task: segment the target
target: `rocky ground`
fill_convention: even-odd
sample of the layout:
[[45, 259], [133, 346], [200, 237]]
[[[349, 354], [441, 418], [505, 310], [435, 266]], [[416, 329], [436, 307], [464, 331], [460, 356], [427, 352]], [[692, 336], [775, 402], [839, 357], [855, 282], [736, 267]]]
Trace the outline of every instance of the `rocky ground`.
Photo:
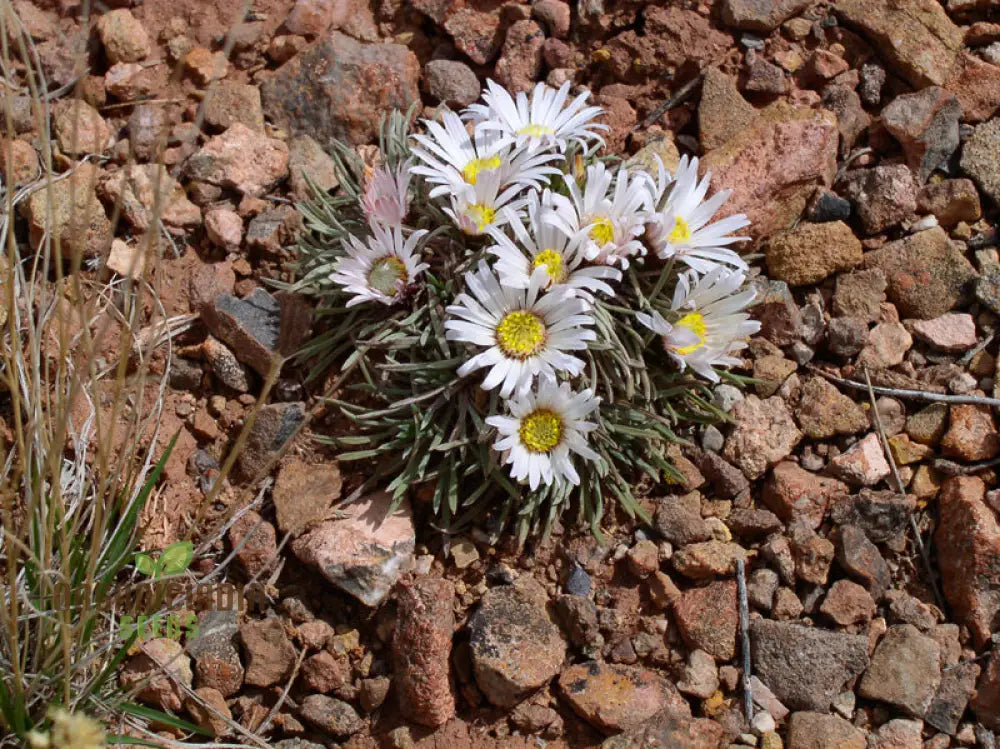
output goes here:
[[[178, 337], [162, 436], [181, 430], [164, 489], [147, 513], [146, 545], [157, 549], [184, 534], [195, 515], [239, 517], [202, 572], [236, 549], [235, 579], [263, 579], [272, 605], [248, 616], [201, 610], [199, 635], [181, 644], [157, 639], [127, 664], [125, 680], [150, 673], [152, 658], [173, 657], [172, 677], [196, 689], [208, 712], [168, 679], [155, 680], [142, 699], [195, 719], [228, 741], [247, 740], [218, 714], [279, 747], [619, 747], [845, 749], [994, 748], [1000, 724], [1000, 652], [991, 648], [1000, 613], [1000, 501], [994, 464], [1000, 450], [994, 407], [975, 398], [996, 396], [1000, 282], [996, 221], [1000, 192], [1000, 13], [994, 0], [711, 0], [664, 3], [465, 0], [152, 0], [95, 14], [85, 26], [76, 0], [14, 1], [53, 89], [79, 79], [80, 98], [64, 97], [52, 105], [60, 169], [87, 153], [104, 154], [23, 203], [26, 241], [50, 230], [100, 263], [94, 274], [152, 274], [168, 315], [196, 314], [195, 326]], [[653, 487], [644, 501], [655, 525], [644, 528], [609, 515], [605, 543], [568, 526], [529, 548], [491, 547], [476, 530], [443, 548], [419, 499], [376, 528], [386, 497], [367, 497], [333, 519], [330, 506], [361, 483], [308, 436], [334, 428], [321, 415], [281, 460], [273, 487], [249, 508], [248, 478], [282, 445], [324, 388], [288, 367], [257, 420], [231, 483], [205, 509], [204, 495], [261, 387], [293, 308], [269, 292], [264, 279], [281, 278], [302, 222], [292, 203], [305, 195], [305, 173], [328, 189], [337, 183], [323, 147], [335, 137], [371, 153], [380, 116], [392, 107], [467, 106], [489, 75], [517, 90], [540, 80], [588, 86], [607, 113], [612, 151], [699, 154], [718, 188], [734, 189], [726, 211], [747, 213], [760, 263], [762, 334], [751, 346], [746, 370], [761, 381], [745, 394], [721, 385], [714, 395], [733, 423], [700, 431], [677, 455], [686, 485]], [[38, 138], [26, 99], [9, 97], [15, 130], [3, 142], [7, 183], [36, 179]], [[149, 273], [135, 259], [153, 215], [156, 184], [164, 195], [162, 221], [174, 239], [162, 266]], [[745, 716], [736, 563], [746, 563], [753, 717]], [[870, 398], [862, 383], [867, 370], [874, 385], [908, 392]], [[908, 391], [969, 397], [966, 402], [929, 403]]]

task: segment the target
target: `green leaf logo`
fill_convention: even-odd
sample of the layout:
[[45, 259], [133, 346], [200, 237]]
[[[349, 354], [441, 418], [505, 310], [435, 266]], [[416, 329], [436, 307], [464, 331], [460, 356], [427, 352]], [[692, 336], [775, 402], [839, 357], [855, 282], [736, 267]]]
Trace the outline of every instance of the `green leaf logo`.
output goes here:
[[192, 561], [193, 555], [193, 542], [189, 540], [173, 544], [165, 549], [158, 562], [158, 575], [169, 575], [178, 574], [184, 571]]

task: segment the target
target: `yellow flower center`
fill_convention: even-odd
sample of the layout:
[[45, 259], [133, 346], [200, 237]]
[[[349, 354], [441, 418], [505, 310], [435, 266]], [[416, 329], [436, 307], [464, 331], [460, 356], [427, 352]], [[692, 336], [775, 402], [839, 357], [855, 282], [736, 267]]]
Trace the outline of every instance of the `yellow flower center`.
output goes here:
[[676, 325], [692, 332], [699, 338], [698, 342], [689, 346], [674, 348], [675, 352], [681, 355], [686, 355], [695, 351], [704, 346], [707, 332], [707, 327], [702, 314], [693, 312], [686, 315], [677, 321]]
[[610, 219], [605, 217], [597, 219], [593, 222], [593, 226], [589, 234], [590, 238], [602, 246], [612, 242], [614, 238], [614, 228]]
[[552, 283], [560, 283], [566, 279], [566, 271], [561, 254], [552, 249], [546, 249], [535, 256], [532, 262], [532, 270], [543, 266], [551, 279]]
[[538, 409], [522, 419], [519, 429], [519, 434], [521, 442], [529, 451], [537, 453], [547, 453], [560, 444], [563, 434], [563, 422], [560, 416], [548, 409]]
[[406, 282], [408, 275], [404, 262], [394, 255], [388, 255], [375, 260], [368, 275], [368, 283], [371, 288], [388, 296], [394, 296], [398, 291], [399, 282]]
[[496, 211], [492, 207], [482, 204], [471, 204], [464, 209], [464, 214], [475, 223], [478, 232], [482, 232], [495, 221]]
[[519, 310], [507, 314], [501, 321], [496, 329], [496, 337], [499, 347], [508, 357], [522, 359], [527, 358], [538, 352], [544, 344], [546, 331], [544, 323], [535, 313], [524, 310]]
[[672, 244], [684, 244], [690, 241], [692, 234], [688, 224], [681, 216], [675, 216], [675, 225], [668, 237], [668, 241]]
[[519, 136], [540, 137], [547, 135], [555, 135], [555, 129], [548, 126], [534, 124], [530, 124], [518, 130], [516, 134]]
[[468, 184], [475, 185], [477, 182], [478, 176], [481, 172], [494, 170], [501, 166], [501, 160], [499, 156], [493, 156], [488, 158], [474, 159], [468, 162], [462, 170], [463, 177]]

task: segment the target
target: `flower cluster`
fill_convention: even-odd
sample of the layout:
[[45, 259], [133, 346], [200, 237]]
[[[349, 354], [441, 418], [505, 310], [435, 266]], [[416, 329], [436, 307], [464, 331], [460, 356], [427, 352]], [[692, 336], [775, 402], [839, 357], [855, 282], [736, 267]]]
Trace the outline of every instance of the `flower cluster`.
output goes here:
[[[340, 254], [333, 265], [311, 265], [313, 280], [320, 268], [346, 298], [345, 307], [372, 302], [406, 310], [423, 287], [436, 294], [445, 287], [444, 312], [436, 336], [441, 368], [453, 363], [452, 381], [474, 379], [491, 397], [479, 430], [495, 435], [492, 449], [513, 478], [532, 490], [580, 485], [582, 469], [603, 459], [592, 441], [615, 394], [635, 391], [629, 367], [644, 370], [645, 346], [655, 335], [682, 374], [686, 369], [712, 383], [719, 381], [717, 369], [740, 363], [734, 356], [759, 327], [745, 311], [754, 294], [745, 288], [747, 265], [730, 246], [747, 238], [735, 234], [749, 223], [742, 214], [712, 221], [730, 193], [722, 190], [708, 197], [710, 174], [699, 178], [698, 159], [683, 157], [672, 175], [660, 161], [657, 174], [595, 158], [606, 126], [595, 121], [602, 109], [588, 105], [587, 91], [571, 99], [568, 82], [557, 90], [542, 84], [515, 97], [490, 80], [479, 103], [458, 114], [446, 110], [394, 150], [396, 162], [364, 167], [356, 201], [362, 230], [340, 236]], [[599, 356], [606, 351], [629, 386], [623, 388]], [[337, 209], [326, 225], [340, 223], [346, 209]], [[392, 360], [394, 371], [418, 365]], [[427, 318], [436, 319], [432, 303]]]

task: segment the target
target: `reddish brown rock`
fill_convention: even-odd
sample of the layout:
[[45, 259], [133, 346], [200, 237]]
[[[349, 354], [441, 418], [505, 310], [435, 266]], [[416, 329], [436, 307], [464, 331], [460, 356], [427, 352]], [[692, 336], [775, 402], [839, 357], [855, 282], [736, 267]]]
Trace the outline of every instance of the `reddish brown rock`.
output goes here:
[[249, 577], [261, 574], [277, 561], [276, 533], [274, 527], [255, 512], [249, 511], [235, 521], [229, 531], [229, 540], [233, 550], [238, 549], [236, 557]]
[[1000, 730], [1000, 651], [993, 649], [986, 667], [976, 686], [976, 693], [972, 700], [971, 706], [980, 722], [991, 730]]
[[394, 679], [403, 715], [416, 722], [433, 728], [445, 724], [455, 713], [455, 701], [449, 677], [450, 656], [455, 623], [454, 612], [454, 586], [450, 581], [439, 578], [424, 578], [398, 588], [398, 615], [392, 646]]
[[850, 270], [862, 262], [862, 244], [847, 225], [839, 221], [814, 224], [803, 223], [794, 228], [772, 237], [765, 253], [770, 276], [786, 282], [791, 286], [815, 284], [838, 271]]
[[692, 718], [676, 715], [668, 708], [664, 711], [633, 732], [611, 739], [614, 743], [603, 745], [605, 749], [647, 749], [651, 747], [669, 747], [673, 749], [719, 749], [725, 745], [726, 734], [719, 722], [705, 718]]
[[935, 537], [944, 592], [956, 617], [967, 625], [972, 632], [977, 648], [983, 647], [989, 641], [1000, 611], [1000, 526], [993, 511], [984, 502], [985, 486], [981, 478], [969, 476], [951, 477], [943, 484], [939, 499], [940, 522]]
[[277, 477], [272, 493], [278, 527], [283, 532], [297, 532], [313, 523], [326, 518], [334, 502], [340, 497], [342, 481], [338, 464], [332, 463], [308, 464], [296, 457], [283, 465]]
[[263, 687], [285, 682], [295, 668], [296, 652], [288, 638], [280, 619], [249, 620], [241, 626], [239, 631], [246, 658], [245, 684]]
[[119, 8], [107, 12], [98, 19], [97, 29], [109, 61], [113, 64], [122, 62], [129, 63], [137, 62], [148, 56], [152, 50], [151, 42], [144, 26], [127, 8]]
[[746, 231], [755, 237], [764, 237], [791, 226], [800, 216], [817, 184], [830, 185], [836, 172], [838, 133], [836, 117], [828, 111], [795, 108], [781, 101], [763, 110], [750, 127], [733, 137], [722, 146], [709, 152], [701, 162], [702, 170], [713, 174], [711, 192], [732, 188], [733, 194], [721, 210], [725, 216], [744, 212], [752, 222]]
[[214, 52], [204, 47], [199, 46], [192, 49], [183, 56], [184, 69], [199, 86], [206, 86], [225, 77], [228, 71], [228, 60], [224, 52], [220, 51]]
[[592, 662], [572, 666], [563, 671], [559, 679], [561, 694], [577, 714], [605, 733], [615, 733], [632, 730], [665, 709], [680, 717], [690, 717], [690, 709], [674, 686], [654, 672], [636, 667]]
[[218, 737], [227, 736], [230, 732], [229, 721], [233, 717], [223, 695], [217, 690], [210, 687], [202, 687], [193, 691], [197, 697], [186, 697], [185, 706], [188, 712], [200, 727], [210, 732], [211, 736]]
[[191, 688], [193, 676], [190, 665], [190, 658], [185, 654], [181, 645], [175, 639], [159, 638], [140, 644], [141, 652], [131, 657], [124, 666], [119, 678], [121, 686], [127, 690], [143, 684], [137, 695], [140, 701], [162, 709], [179, 711], [183, 704], [184, 692], [181, 686]]
[[325, 148], [333, 138], [356, 144], [369, 143], [376, 139], [380, 118], [395, 109], [404, 111], [420, 100], [418, 85], [420, 66], [413, 52], [398, 44], [363, 44], [336, 31], [290, 60], [264, 81], [261, 87], [265, 115], [292, 134], [307, 133]]
[[858, 584], [845, 580], [838, 580], [830, 588], [819, 610], [842, 627], [856, 623], [866, 622], [871, 619], [874, 614], [876, 605], [874, 600], [867, 590]]
[[981, 204], [978, 191], [971, 180], [962, 178], [945, 180], [924, 186], [918, 195], [917, 206], [919, 212], [933, 214], [942, 225], [949, 227], [963, 221], [970, 223], [977, 221], [981, 215]]
[[849, 574], [866, 585], [875, 600], [880, 599], [891, 583], [891, 571], [875, 544], [870, 541], [861, 528], [853, 525], [843, 525], [836, 535], [836, 548], [838, 564]]
[[101, 153], [108, 147], [111, 136], [111, 130], [98, 111], [81, 99], [71, 99], [55, 107], [53, 126], [58, 144], [63, 153], [70, 155], [83, 155], [89, 153]]
[[992, 459], [1000, 453], [1000, 440], [990, 407], [971, 404], [959, 404], [950, 407], [950, 420], [949, 427], [941, 443], [945, 455], [967, 462], [973, 462]]
[[735, 580], [713, 582], [705, 586], [691, 589], [683, 593], [674, 606], [674, 617], [683, 639], [690, 647], [704, 650], [721, 662], [734, 658], [736, 647], [736, 632], [738, 621]]
[[867, 743], [865, 734], [846, 720], [838, 716], [814, 712], [796, 712], [791, 715], [788, 724], [787, 740], [789, 749], [866, 749]]
[[851, 170], [844, 178], [842, 191], [854, 204], [855, 211], [865, 233], [870, 235], [880, 233], [895, 226], [915, 212], [918, 185], [913, 173], [905, 164], [883, 164], [872, 168]]
[[943, 86], [950, 78], [957, 56], [963, 45], [962, 31], [948, 17], [940, 3], [935, 0], [894, 0], [887, 2], [872, 3], [867, 0], [840, 0], [835, 9], [849, 25], [858, 28], [875, 43], [876, 48], [908, 82], [916, 88], [932, 85]]
[[763, 498], [766, 505], [780, 518], [787, 523], [796, 521], [816, 530], [822, 522], [831, 499], [849, 494], [847, 485], [833, 478], [818, 475], [802, 469], [798, 464], [790, 461], [784, 461], [775, 466], [771, 475], [765, 484]]
[[236, 189], [245, 194], [257, 196], [262, 195], [287, 176], [289, 157], [287, 144], [254, 131], [239, 121], [221, 134], [208, 140], [200, 150], [191, 156], [185, 166], [186, 173], [192, 179], [226, 188]]
[[310, 656], [303, 662], [301, 670], [303, 686], [310, 691], [321, 693], [337, 692], [351, 686], [352, 678], [352, 672], [349, 659], [344, 655], [336, 655], [325, 649], [315, 654]]
[[969, 123], [978, 123], [990, 119], [1000, 110], [1000, 66], [987, 62], [968, 52], [963, 52], [959, 57], [951, 78], [946, 86], [958, 99], [963, 111], [963, 120]]
[[758, 115], [757, 110], [742, 97], [737, 86], [737, 79], [724, 73], [716, 67], [708, 67], [705, 72], [698, 111], [698, 120], [700, 140], [703, 148], [708, 151], [718, 147], [751, 125]]
[[940, 662], [940, 647], [934, 639], [921, 633], [913, 625], [903, 624], [891, 627], [879, 642], [871, 658], [871, 662], [858, 687], [858, 693], [864, 697], [889, 703], [915, 717], [923, 716], [933, 700], [941, 681]]
[[332, 29], [340, 28], [348, 19], [351, 9], [351, 4], [346, 0], [296, 0], [295, 4], [283, 23], [285, 27], [291, 34], [307, 36], [317, 36]]
[[540, 25], [534, 21], [524, 20], [513, 23], [507, 32], [501, 56], [495, 66], [495, 78], [511, 92], [530, 90], [540, 75], [542, 65], [542, 47], [545, 41], [545, 35]]
[[886, 128], [901, 144], [910, 167], [918, 176], [921, 183], [925, 182], [932, 172], [955, 152], [959, 144], [959, 121], [962, 116], [962, 109], [957, 99], [948, 91], [937, 86], [930, 86], [914, 93], [900, 95], [882, 110], [882, 121]]
[[495, 58], [500, 50], [503, 40], [503, 28], [500, 3], [492, 0], [470, 5], [462, 3], [449, 3], [452, 7], [440, 16], [438, 21], [453, 39], [457, 49], [467, 56], [476, 64], [485, 65]]
[[859, 365], [874, 370], [880, 370], [895, 366], [902, 362], [907, 351], [911, 348], [913, 341], [909, 331], [901, 324], [897, 322], [885, 322], [877, 325], [869, 331], [868, 341], [860, 353], [857, 361]]
[[951, 310], [961, 298], [966, 284], [976, 276], [975, 270], [961, 252], [952, 245], [946, 233], [939, 226], [887, 244], [881, 248], [864, 254], [865, 267], [880, 268], [887, 278], [889, 299], [899, 308], [901, 316], [926, 319], [937, 317]]
[[735, 28], [761, 32], [768, 32], [772, 31], [788, 19], [797, 14], [810, 4], [807, 0], [725, 0], [722, 4], [722, 18], [726, 24]]
[[98, 185], [98, 192], [106, 200], [119, 207], [123, 216], [138, 231], [148, 231], [154, 224], [154, 219], [158, 218], [168, 228], [178, 230], [190, 229], [200, 224], [202, 220], [201, 210], [187, 198], [185, 191], [178, 181], [171, 177], [162, 164], [134, 164], [110, 174]]

